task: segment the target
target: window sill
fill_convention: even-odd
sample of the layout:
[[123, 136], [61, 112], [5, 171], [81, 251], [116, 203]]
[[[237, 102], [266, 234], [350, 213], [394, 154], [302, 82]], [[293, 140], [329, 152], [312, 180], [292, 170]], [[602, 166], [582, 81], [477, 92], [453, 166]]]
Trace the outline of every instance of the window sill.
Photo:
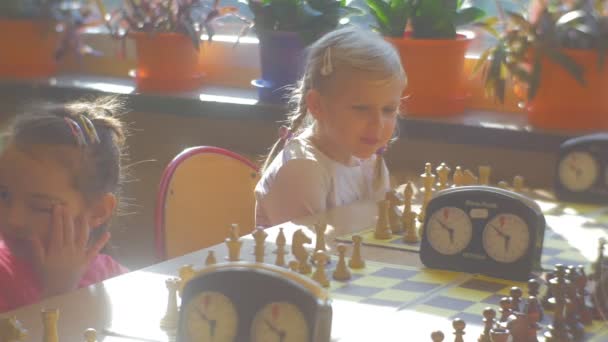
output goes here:
[[[284, 106], [259, 103], [255, 89], [213, 84], [205, 85], [196, 91], [172, 94], [160, 93], [138, 93], [133, 79], [104, 76], [94, 76], [75, 73], [63, 73], [53, 78], [26, 81], [22, 80], [4, 80], [0, 82], [0, 88], [6, 96], [23, 97], [23, 94], [56, 100], [64, 100], [92, 94], [120, 94], [125, 96], [131, 110], [160, 113], [170, 115], [202, 116], [228, 120], [262, 120], [274, 125], [285, 118], [285, 110]], [[540, 131], [527, 124], [525, 113], [504, 113], [486, 110], [470, 110], [462, 114], [446, 117], [435, 118], [407, 116], [399, 123], [402, 140], [419, 139], [452, 144], [463, 144], [531, 151], [555, 151], [561, 142], [570, 137], [572, 133]]]

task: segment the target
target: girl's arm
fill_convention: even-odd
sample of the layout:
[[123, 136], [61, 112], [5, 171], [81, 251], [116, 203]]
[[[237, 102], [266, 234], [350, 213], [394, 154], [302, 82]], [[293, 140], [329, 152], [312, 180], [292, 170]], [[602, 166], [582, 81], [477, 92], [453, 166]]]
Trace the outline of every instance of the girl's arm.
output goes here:
[[325, 211], [327, 204], [327, 195], [329, 191], [329, 178], [326, 172], [318, 162], [314, 160], [304, 159], [294, 159], [289, 161], [281, 167], [277, 174], [266, 195], [257, 203], [267, 215], [270, 225], [274, 225], [295, 219]]

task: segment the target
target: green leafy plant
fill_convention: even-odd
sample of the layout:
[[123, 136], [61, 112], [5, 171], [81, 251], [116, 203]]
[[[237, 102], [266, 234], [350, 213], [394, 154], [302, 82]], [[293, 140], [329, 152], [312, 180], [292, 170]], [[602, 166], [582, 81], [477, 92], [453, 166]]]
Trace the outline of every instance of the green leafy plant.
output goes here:
[[101, 23], [101, 19], [95, 11], [95, 7], [85, 0], [0, 0], [0, 19], [34, 20], [39, 21], [48, 25], [48, 31], [61, 31], [61, 36], [60, 43], [56, 50], [55, 59], [61, 59], [70, 52], [74, 52], [80, 56], [86, 54], [96, 54], [97, 52], [83, 42], [82, 38], [82, 34], [88, 27], [97, 26]]
[[473, 6], [464, 7], [464, 0], [365, 0], [377, 24], [374, 28], [386, 37], [403, 37], [404, 33], [409, 24], [412, 38], [419, 39], [453, 39], [457, 36], [456, 31], [458, 26], [474, 23], [480, 26], [492, 29], [493, 19], [489, 18], [483, 21], [487, 14], [481, 9]]
[[124, 0], [124, 6], [108, 14], [99, 0], [99, 6], [104, 14], [108, 27], [114, 36], [123, 39], [131, 32], [162, 33], [180, 33], [189, 37], [197, 50], [199, 49], [201, 35], [206, 33], [211, 41], [215, 33], [213, 23], [221, 18], [231, 16], [236, 17], [249, 25], [250, 21], [238, 14], [235, 6], [220, 6], [220, 0]]
[[497, 43], [482, 54], [473, 70], [473, 77], [483, 70], [486, 92], [504, 103], [507, 80], [512, 80], [527, 85], [527, 97], [529, 101], [534, 98], [540, 86], [541, 60], [546, 57], [560, 65], [581, 84], [585, 85], [583, 66], [564, 53], [563, 49], [594, 50], [598, 52], [598, 66], [603, 67], [608, 47], [608, 18], [603, 13], [603, 1], [593, 0], [580, 0], [573, 3], [553, 0], [546, 5], [538, 1], [532, 5], [533, 10], [527, 15], [511, 12], [506, 13], [504, 33], [497, 37]]
[[[260, 30], [298, 32], [306, 44], [309, 43], [320, 37], [323, 34], [336, 28], [342, 19], [355, 15], [361, 15], [365, 12], [358, 8], [345, 5], [347, 0], [249, 0], [248, 4], [254, 16], [253, 24], [246, 29], [253, 27]], [[247, 32], [242, 31], [241, 36]]]

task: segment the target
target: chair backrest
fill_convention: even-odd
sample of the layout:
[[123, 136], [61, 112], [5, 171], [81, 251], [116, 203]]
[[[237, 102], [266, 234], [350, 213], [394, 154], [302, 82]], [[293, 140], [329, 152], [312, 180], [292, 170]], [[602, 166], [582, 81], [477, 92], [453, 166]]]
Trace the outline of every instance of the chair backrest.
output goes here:
[[156, 255], [162, 260], [175, 257], [220, 243], [229, 235], [231, 223], [239, 224], [241, 236], [251, 232], [255, 222], [255, 204], [254, 189], [259, 177], [257, 167], [245, 158], [233, 152], [218, 147], [200, 146], [186, 149], [174, 158], [166, 168], [162, 176], [157, 200], [155, 217], [156, 231]]

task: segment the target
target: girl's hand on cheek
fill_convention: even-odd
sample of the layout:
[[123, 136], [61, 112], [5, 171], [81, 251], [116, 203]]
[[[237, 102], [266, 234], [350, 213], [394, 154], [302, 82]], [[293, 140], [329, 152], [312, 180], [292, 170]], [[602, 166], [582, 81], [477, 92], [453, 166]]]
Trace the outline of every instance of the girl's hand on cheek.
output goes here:
[[33, 240], [34, 263], [38, 271], [43, 287], [45, 297], [61, 294], [76, 289], [89, 264], [100, 252], [109, 240], [110, 234], [106, 232], [93, 245], [88, 246], [90, 231], [89, 223], [80, 217], [76, 219], [72, 218], [65, 207], [57, 204], [53, 209], [51, 223], [51, 228], [48, 241], [44, 242], [39, 237]]

